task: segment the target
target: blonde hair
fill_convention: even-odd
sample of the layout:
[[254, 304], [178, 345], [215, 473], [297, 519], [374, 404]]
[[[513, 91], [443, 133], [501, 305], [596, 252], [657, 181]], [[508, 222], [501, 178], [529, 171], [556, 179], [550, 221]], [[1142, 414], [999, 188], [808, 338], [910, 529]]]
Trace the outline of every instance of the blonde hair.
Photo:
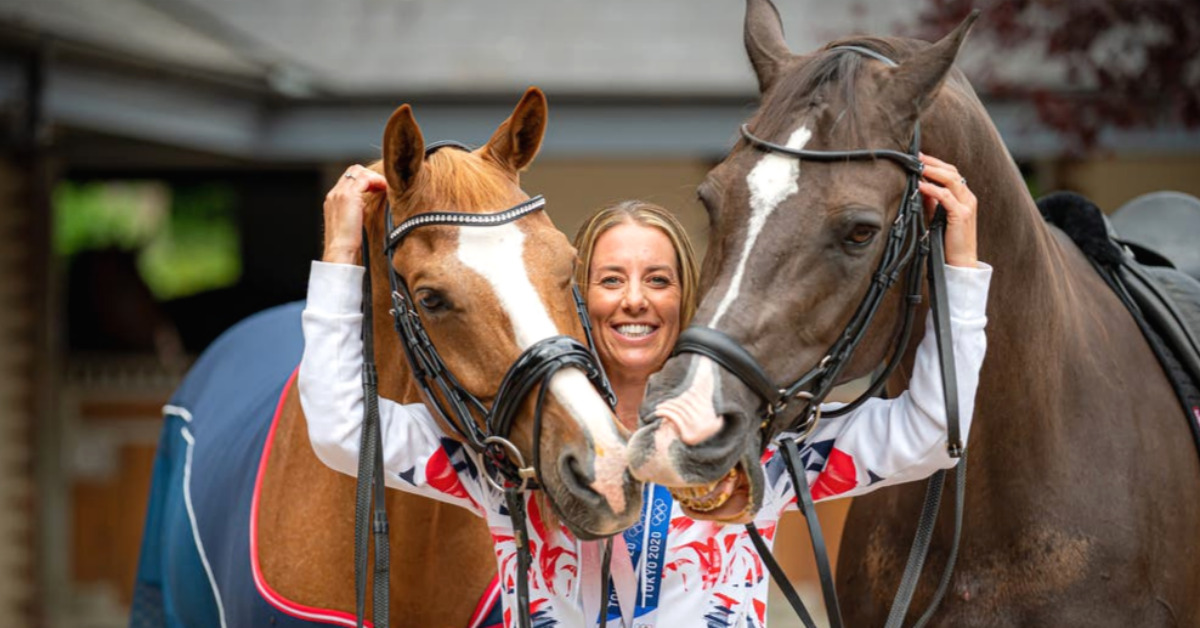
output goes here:
[[687, 327], [696, 310], [699, 279], [698, 263], [686, 230], [672, 213], [659, 205], [639, 200], [626, 200], [599, 209], [584, 223], [575, 236], [574, 243], [579, 259], [575, 269], [575, 280], [586, 300], [590, 269], [595, 245], [602, 234], [620, 224], [630, 223], [659, 229], [669, 238], [675, 252], [681, 290], [680, 329]]

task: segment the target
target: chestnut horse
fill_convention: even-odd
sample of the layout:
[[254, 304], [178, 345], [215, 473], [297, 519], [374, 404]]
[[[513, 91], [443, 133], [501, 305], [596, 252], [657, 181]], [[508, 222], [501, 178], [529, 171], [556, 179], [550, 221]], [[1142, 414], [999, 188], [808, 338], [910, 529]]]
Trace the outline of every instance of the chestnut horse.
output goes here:
[[[302, 351], [298, 304], [257, 314], [225, 334], [205, 352], [167, 408], [139, 569], [132, 624], [204, 626], [354, 625], [354, 479], [325, 467], [314, 454], [293, 376]], [[392, 324], [388, 262], [418, 296], [433, 294], [448, 307], [422, 319], [430, 338], [464, 390], [482, 400], [492, 401], [508, 368], [528, 345], [557, 334], [586, 338], [570, 288], [575, 251], [542, 211], [477, 236], [472, 226], [428, 226], [409, 236], [388, 261], [382, 254], [385, 232], [383, 199], [367, 214], [379, 394], [406, 404], [422, 401]], [[482, 519], [467, 510], [420, 496], [390, 490], [387, 496], [392, 562], [389, 614], [399, 626], [489, 626], [497, 619], [496, 560], [491, 536]], [[540, 149], [548, 114], [544, 94], [532, 87], [486, 145], [474, 151], [442, 149], [427, 155], [423, 136], [407, 104], [394, 112], [384, 132], [384, 160], [373, 167], [389, 179], [388, 201], [395, 221], [433, 210], [473, 213], [496, 212], [530, 199], [519, 187], [519, 174]], [[567, 368], [549, 379], [537, 456], [533, 456], [533, 403], [526, 403], [519, 412], [510, 438], [525, 459], [549, 461], [537, 474], [550, 503], [568, 529], [584, 538], [615, 533], [638, 515], [637, 499], [614, 512], [595, 490], [587, 477], [561, 478], [562, 457], [575, 455], [584, 465], [621, 469], [619, 492], [638, 494], [624, 470], [624, 444], [596, 451], [618, 433], [609, 405], [581, 374]], [[435, 455], [425, 470], [432, 487], [462, 497], [450, 459], [462, 444], [445, 438], [442, 459]], [[491, 259], [487, 277], [458, 259], [464, 248]], [[486, 248], [503, 239], [507, 256]]]
[[[952, 67], [970, 21], [936, 44], [897, 38], [858, 38], [840, 41], [807, 55], [792, 55], [785, 42], [778, 14], [768, 0], [748, 0], [745, 43], [762, 92], [761, 106], [748, 123], [758, 136], [782, 146], [805, 130], [806, 150], [888, 149], [906, 152], [919, 119], [922, 150], [957, 165], [978, 198], [979, 257], [995, 267], [988, 310], [988, 353], [983, 366], [970, 442], [963, 538], [949, 594], [931, 623], [940, 626], [1200, 626], [1200, 462], [1178, 399], [1131, 316], [1073, 243], [1043, 221], [1002, 139], [963, 74]], [[742, 139], [700, 186], [713, 228], [701, 284], [710, 287], [695, 315], [697, 324], [710, 324], [720, 302], [728, 306], [715, 328], [742, 344], [777, 382], [792, 382], [819, 362], [866, 294], [905, 189], [904, 171], [891, 161], [799, 162], [799, 169], [777, 168], [772, 212], [750, 190], [768, 183], [747, 180], [759, 162], [793, 158], [765, 153]], [[679, 395], [695, 354], [680, 354], [651, 381], [642, 410], [643, 427], [630, 440], [631, 470], [646, 481], [682, 477], [701, 485], [715, 482], [740, 465], [739, 491], [761, 491], [761, 401], [742, 381], [723, 369], [713, 385], [712, 406], [689, 419], [706, 420], [702, 442], [688, 444], [653, 413], [656, 406]], [[910, 483], [855, 499], [845, 528], [837, 573], [847, 626], [882, 626], [907, 557], [925, 486]], [[842, 376], [842, 382], [869, 374], [890, 355], [900, 317], [901, 295], [893, 288]], [[935, 532], [928, 564], [939, 571], [950, 551], [952, 526], [944, 514]], [[916, 326], [900, 368], [888, 383], [893, 395], [904, 389], [922, 327]], [[911, 608], [919, 610], [931, 599], [937, 577], [926, 576]], [[835, 45], [870, 49], [898, 63], [895, 67]], [[862, 250], [841, 244], [851, 235], [878, 233]]]

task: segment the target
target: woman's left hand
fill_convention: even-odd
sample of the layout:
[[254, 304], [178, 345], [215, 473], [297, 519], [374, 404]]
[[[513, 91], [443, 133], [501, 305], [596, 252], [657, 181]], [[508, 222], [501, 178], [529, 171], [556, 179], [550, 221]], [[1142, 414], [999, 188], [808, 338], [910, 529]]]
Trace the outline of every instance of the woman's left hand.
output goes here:
[[925, 166], [923, 173], [925, 180], [919, 182], [919, 189], [923, 195], [927, 221], [932, 219], [936, 206], [940, 202], [946, 211], [947, 223], [945, 234], [945, 252], [947, 265], [972, 268], [977, 267], [976, 221], [977, 199], [967, 186], [966, 179], [960, 174], [955, 166], [925, 154], [920, 154], [920, 160]]

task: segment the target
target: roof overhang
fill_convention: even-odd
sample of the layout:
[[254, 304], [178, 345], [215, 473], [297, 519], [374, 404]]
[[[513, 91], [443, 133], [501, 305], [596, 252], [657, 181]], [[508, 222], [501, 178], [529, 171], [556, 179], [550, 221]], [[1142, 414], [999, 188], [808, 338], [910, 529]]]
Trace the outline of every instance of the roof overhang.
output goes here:
[[[85, 62], [68, 56], [43, 62], [42, 118], [47, 123], [248, 160], [276, 162], [320, 162], [361, 160], [378, 156], [383, 126], [394, 108], [405, 101], [411, 104], [428, 137], [483, 143], [510, 112], [521, 94], [476, 96], [358, 97], [323, 99], [290, 98], [264, 88], [213, 79], [132, 68], [121, 64]], [[719, 158], [736, 140], [736, 129], [754, 108], [753, 96], [599, 97], [572, 96], [557, 98], [550, 92], [551, 123], [543, 150], [546, 156]], [[987, 106], [1008, 147], [1018, 160], [1060, 156], [1067, 148], [1061, 137], [1038, 122], [1032, 108], [1020, 102], [987, 101]], [[1104, 131], [1098, 148], [1121, 152], [1200, 153], [1200, 130], [1166, 128]], [[0, 110], [19, 111], [27, 96], [28, 56], [0, 53]]]

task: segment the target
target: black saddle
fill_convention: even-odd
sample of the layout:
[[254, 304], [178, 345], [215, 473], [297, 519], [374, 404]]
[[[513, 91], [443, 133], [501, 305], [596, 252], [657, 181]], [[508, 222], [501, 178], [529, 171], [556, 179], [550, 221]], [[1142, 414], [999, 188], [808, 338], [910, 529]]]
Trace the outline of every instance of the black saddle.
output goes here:
[[1195, 279], [1200, 280], [1200, 200], [1187, 194], [1171, 191], [1160, 191], [1139, 196], [1117, 209], [1108, 219], [1121, 240], [1162, 255], [1172, 263], [1174, 267]]
[[[1056, 192], [1038, 200], [1037, 204], [1045, 219], [1065, 232], [1091, 261], [1096, 270], [1115, 291], [1135, 319], [1171, 382], [1187, 416], [1196, 444], [1200, 448], [1200, 284], [1196, 277], [1177, 268], [1176, 259], [1195, 264], [1196, 272], [1200, 274], [1200, 252], [1194, 244], [1182, 245], [1189, 239], [1200, 236], [1200, 200], [1182, 193], [1166, 192], [1144, 195], [1122, 207], [1111, 220], [1086, 198], [1070, 192]], [[1127, 240], [1123, 229], [1130, 229], [1134, 235]]]

